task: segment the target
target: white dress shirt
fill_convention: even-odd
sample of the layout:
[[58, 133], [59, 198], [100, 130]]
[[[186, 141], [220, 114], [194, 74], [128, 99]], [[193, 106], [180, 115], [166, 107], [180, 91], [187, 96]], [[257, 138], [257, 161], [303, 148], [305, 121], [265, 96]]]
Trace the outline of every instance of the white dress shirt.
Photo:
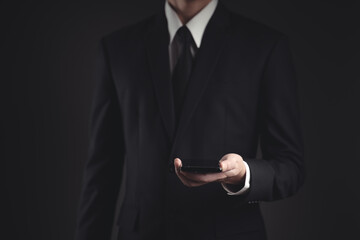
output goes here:
[[[191, 33], [197, 48], [199, 48], [202, 40], [203, 34], [207, 25], [217, 6], [218, 0], [211, 0], [205, 7], [186, 23], [187, 28], [189, 29]], [[167, 1], [165, 1], [165, 13], [167, 20], [170, 39], [169, 44], [169, 51], [170, 69], [171, 74], [175, 66], [177, 60], [179, 56], [179, 45], [174, 39], [176, 33], [179, 28], [183, 25], [181, 21], [176, 13]], [[228, 195], [239, 195], [247, 191], [250, 187], [250, 170], [248, 164], [244, 161], [246, 169], [245, 183], [243, 187], [239, 191], [235, 192], [231, 191], [225, 184], [221, 183], [222, 187], [226, 190]], [[196, 54], [196, 49], [191, 48], [191, 52], [193, 56]]]

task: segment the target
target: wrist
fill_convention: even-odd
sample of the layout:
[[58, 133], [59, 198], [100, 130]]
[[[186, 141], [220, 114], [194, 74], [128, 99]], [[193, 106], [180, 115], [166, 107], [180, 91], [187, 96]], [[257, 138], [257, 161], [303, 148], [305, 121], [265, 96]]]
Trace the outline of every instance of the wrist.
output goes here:
[[244, 178], [241, 178], [241, 181], [235, 182], [234, 183], [229, 181], [227, 181], [221, 182], [222, 187], [226, 190], [228, 195], [240, 195], [246, 192], [247, 192], [250, 187], [250, 169], [247, 163], [244, 161], [245, 168], [246, 170], [245, 171]]
[[228, 184], [236, 186], [241, 185], [243, 186], [245, 182], [246, 176], [246, 168], [244, 163], [242, 163], [243, 165], [242, 169], [239, 172], [236, 176], [232, 177], [225, 182], [227, 184]]

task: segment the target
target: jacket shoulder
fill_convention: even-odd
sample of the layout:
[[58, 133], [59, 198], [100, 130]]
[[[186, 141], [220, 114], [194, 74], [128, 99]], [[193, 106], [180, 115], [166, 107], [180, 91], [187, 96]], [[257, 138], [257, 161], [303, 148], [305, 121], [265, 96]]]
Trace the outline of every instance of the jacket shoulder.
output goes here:
[[155, 21], [156, 15], [151, 15], [151, 16], [129, 25], [127, 25], [109, 33], [102, 36], [101, 40], [106, 43], [106, 45], [115, 45], [119, 46], [123, 45], [128, 47], [137, 43], [141, 40], [143, 40], [145, 34], [148, 30], [149, 26]]
[[231, 21], [232, 29], [233, 33], [248, 37], [254, 40], [276, 41], [282, 38], [287, 38], [286, 34], [275, 28], [264, 23], [259, 22], [253, 19], [249, 18], [237, 13], [230, 11], [229, 10], [229, 14]]

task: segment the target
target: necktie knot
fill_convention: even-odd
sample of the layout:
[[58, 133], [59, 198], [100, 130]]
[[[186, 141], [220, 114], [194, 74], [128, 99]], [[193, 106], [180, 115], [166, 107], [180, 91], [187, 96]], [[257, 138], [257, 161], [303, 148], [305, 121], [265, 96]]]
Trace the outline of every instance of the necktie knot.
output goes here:
[[194, 42], [192, 35], [190, 31], [187, 27], [188, 26], [184, 25], [178, 29], [176, 34], [180, 41], [182, 43], [188, 46], [192, 45]]

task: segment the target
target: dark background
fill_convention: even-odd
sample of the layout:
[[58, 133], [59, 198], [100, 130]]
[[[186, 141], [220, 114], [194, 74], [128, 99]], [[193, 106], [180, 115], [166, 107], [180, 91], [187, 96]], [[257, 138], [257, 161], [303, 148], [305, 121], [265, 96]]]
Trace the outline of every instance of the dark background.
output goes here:
[[[0, 239], [33, 240], [59, 240], [72, 239], [75, 229], [76, 211], [81, 185], [82, 169], [86, 160], [89, 112], [94, 83], [93, 72], [97, 43], [101, 36], [118, 28], [137, 21], [156, 12], [163, 7], [163, 1], [140, 0], [136, 1], [118, 1], [81, 2], [77, 1], [10, 1], [0, 3], [1, 61], [1, 138], [4, 142], [1, 146], [1, 174], [3, 186], [1, 190], [1, 223]], [[311, 240], [320, 239], [360, 239], [359, 229], [360, 225], [358, 170], [357, 164], [360, 160], [359, 121], [360, 36], [359, 19], [359, 5], [354, 1], [294, 0], [226, 0], [225, 4], [235, 11], [281, 30], [289, 36], [299, 83], [300, 98], [306, 155], [307, 176], [306, 183], [297, 195], [288, 199], [262, 204], [263, 211], [270, 240], [293, 239]]]

